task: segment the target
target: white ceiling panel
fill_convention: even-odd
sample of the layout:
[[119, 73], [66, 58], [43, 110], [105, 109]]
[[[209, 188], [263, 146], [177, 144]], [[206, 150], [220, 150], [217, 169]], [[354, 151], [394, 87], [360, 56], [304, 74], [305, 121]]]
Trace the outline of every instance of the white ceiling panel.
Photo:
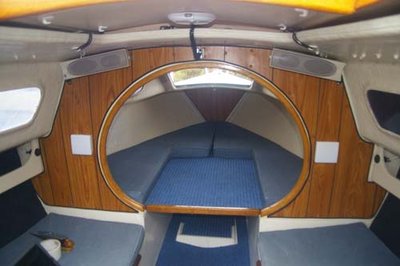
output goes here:
[[[300, 10], [293, 8], [274, 5], [259, 4], [235, 1], [219, 0], [205, 0], [201, 1], [187, 0], [138, 0], [127, 2], [97, 5], [65, 10], [16, 19], [12, 21], [31, 25], [76, 30], [97, 31], [99, 26], [106, 26], [108, 31], [117, 30], [153, 24], [166, 23], [170, 23], [167, 17], [169, 13], [180, 12], [208, 12], [213, 13], [216, 17], [216, 23], [221, 24], [236, 24], [260, 27], [279, 28], [280, 23], [292, 27], [301, 28], [303, 24], [312, 25], [314, 20], [319, 23], [340, 17], [340, 15], [311, 11]], [[42, 23], [43, 17], [52, 23], [49, 26]]]

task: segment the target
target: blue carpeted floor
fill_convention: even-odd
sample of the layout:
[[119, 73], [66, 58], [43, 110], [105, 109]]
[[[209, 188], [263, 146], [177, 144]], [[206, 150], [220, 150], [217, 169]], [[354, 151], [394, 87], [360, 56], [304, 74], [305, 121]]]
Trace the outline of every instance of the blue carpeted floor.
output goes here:
[[254, 161], [247, 159], [228, 159], [222, 158], [209, 157], [205, 158], [184, 158], [172, 159], [167, 163], [162, 171], [158, 180], [146, 201], [146, 205], [177, 205], [200, 206], [223, 207], [264, 208], [264, 201], [261, 192]]
[[234, 224], [235, 220], [235, 216], [204, 216], [184, 215], [180, 215], [180, 221], [186, 225], [183, 228], [182, 233], [186, 235], [203, 236], [228, 237], [229, 239], [231, 236], [231, 228]]
[[[213, 265], [246, 266], [250, 265], [249, 258], [249, 252], [247, 230], [245, 217], [217, 217], [211, 218], [208, 216], [198, 216], [174, 215], [167, 231], [157, 262], [157, 266], [186, 266], [191, 265], [195, 266], [199, 265], [206, 266]], [[176, 242], [175, 240], [178, 229], [181, 222], [185, 223], [185, 227], [190, 227], [198, 234], [205, 235], [206, 232], [213, 232], [212, 235], [223, 235], [226, 231], [230, 229], [234, 219], [236, 220], [238, 237], [238, 244], [232, 246], [216, 248], [201, 248]], [[218, 222], [215, 222], [218, 218], [222, 219]]]

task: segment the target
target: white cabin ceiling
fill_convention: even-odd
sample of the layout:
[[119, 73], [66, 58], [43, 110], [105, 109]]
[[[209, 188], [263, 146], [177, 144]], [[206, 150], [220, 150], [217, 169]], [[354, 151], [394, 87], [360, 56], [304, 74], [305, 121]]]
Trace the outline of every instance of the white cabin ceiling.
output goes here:
[[[344, 20], [349, 22], [397, 13], [400, 9], [400, 0], [386, 0], [369, 7], [362, 8], [352, 15], [345, 16], [337, 14], [308, 10], [304, 11], [295, 8], [268, 4], [221, 0], [205, 0], [201, 1], [187, 0], [137, 0], [133, 1], [94, 5], [35, 15], [14, 19], [7, 23], [17, 23], [21, 25], [75, 31], [88, 31], [97, 32], [100, 26], [106, 26], [106, 32], [155, 24], [170, 24], [167, 15], [176, 12], [209, 12], [216, 16], [215, 24], [223, 24], [278, 29], [282, 23], [289, 28], [300, 30], [314, 28], [326, 24], [337, 24]], [[47, 17], [51, 24], [41, 22]]]
[[[0, 21], [0, 63], [62, 61], [73, 59], [80, 56], [76, 49], [88, 41], [88, 32], [93, 32], [93, 40], [85, 52], [89, 55], [122, 48], [127, 49], [161, 46], [190, 45], [188, 27], [168, 30], [160, 30], [160, 25], [169, 25], [168, 14], [182, 11], [209, 12], [217, 16], [213, 26], [196, 29], [195, 36], [198, 45], [227, 45], [268, 48], [278, 48], [310, 52], [293, 42], [291, 33], [278, 31], [282, 23], [289, 29], [298, 31], [298, 37], [306, 43], [320, 46], [322, 53], [329, 58], [344, 61], [360, 60], [376, 62], [398, 62], [398, 48], [400, 44], [400, 16], [393, 16], [387, 19], [374, 19], [370, 22], [357, 22], [344, 25], [339, 24], [378, 17], [400, 12], [400, 0], [386, 0], [374, 5], [363, 8], [351, 15], [344, 15], [307, 10], [305, 14], [294, 8], [267, 4], [253, 3], [242, 1], [214, 0], [195, 1], [191, 0], [137, 0], [133, 1], [94, 5], [23, 17], [7, 21]], [[107, 27], [104, 34], [98, 32], [99, 26]], [[43, 19], [47, 17], [49, 24], [43, 25]]]

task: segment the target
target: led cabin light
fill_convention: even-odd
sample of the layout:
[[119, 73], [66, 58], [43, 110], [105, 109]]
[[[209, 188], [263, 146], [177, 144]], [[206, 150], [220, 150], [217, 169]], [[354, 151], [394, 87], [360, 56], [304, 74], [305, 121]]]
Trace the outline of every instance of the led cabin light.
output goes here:
[[196, 12], [180, 12], [178, 13], [172, 13], [168, 15], [168, 19], [174, 23], [178, 25], [207, 25], [211, 23], [216, 19], [215, 15], [211, 14], [212, 13]]

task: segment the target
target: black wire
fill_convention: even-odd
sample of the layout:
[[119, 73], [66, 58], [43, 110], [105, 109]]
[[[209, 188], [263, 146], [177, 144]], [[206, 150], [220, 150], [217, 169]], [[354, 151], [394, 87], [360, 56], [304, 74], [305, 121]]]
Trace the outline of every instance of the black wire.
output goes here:
[[91, 45], [93, 38], [93, 34], [91, 33], [87, 33], [89, 34], [87, 42], [78, 47], [77, 50], [79, 52], [83, 51], [88, 47]]
[[200, 60], [201, 58], [201, 54], [202, 53], [198, 52], [196, 41], [194, 36], [194, 32], [195, 26], [193, 25], [191, 25], [190, 30], [190, 39], [191, 45], [193, 56], [195, 60]]
[[303, 47], [313, 52], [318, 52], [318, 49], [305, 43], [298, 39], [297, 34], [296, 32], [292, 32], [292, 38], [294, 42]]

